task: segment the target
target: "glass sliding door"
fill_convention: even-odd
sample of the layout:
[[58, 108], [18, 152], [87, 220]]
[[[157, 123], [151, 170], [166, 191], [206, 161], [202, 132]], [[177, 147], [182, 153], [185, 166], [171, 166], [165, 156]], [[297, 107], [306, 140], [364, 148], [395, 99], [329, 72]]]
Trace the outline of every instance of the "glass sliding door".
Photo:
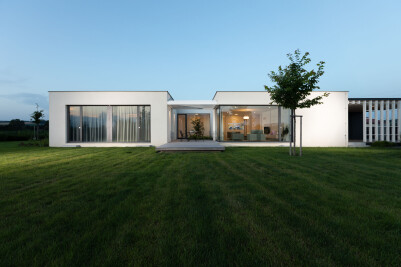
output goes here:
[[112, 132], [113, 138], [112, 137], [113, 142], [150, 142], [150, 106], [113, 106], [112, 108], [113, 116], [112, 120], [113, 126]]
[[178, 114], [177, 117], [177, 139], [183, 139], [187, 138], [187, 115], [185, 114]]
[[288, 133], [289, 115], [288, 110], [282, 108], [278, 106], [220, 106], [220, 114], [219, 137], [221, 141], [250, 142], [271, 142], [286, 141], [288, 137]]
[[82, 142], [107, 142], [107, 106], [82, 106]]
[[68, 116], [68, 142], [150, 142], [151, 133], [150, 131], [151, 121], [150, 106], [67, 106]]
[[72, 142], [79, 142], [81, 139], [81, 107], [79, 106], [69, 106], [68, 109], [68, 140]]
[[187, 114], [187, 128], [188, 136], [194, 135], [195, 133], [193, 122], [195, 119], [199, 119], [202, 123], [204, 128], [203, 131], [203, 136], [209, 136], [211, 135], [210, 126], [210, 114]]
[[138, 127], [139, 131], [139, 137], [137, 141], [140, 142], [150, 142], [150, 133], [151, 135], [150, 126], [151, 128], [150, 119], [150, 106], [138, 106], [139, 123]]
[[280, 136], [281, 140], [279, 141], [289, 142], [291, 138], [290, 134], [291, 126], [291, 120], [290, 118], [291, 114], [291, 110], [289, 109], [280, 108], [281, 117], [280, 122], [281, 120], [280, 128]]
[[203, 125], [203, 133], [202, 131], [203, 136], [209, 136], [211, 135], [210, 114], [200, 113], [193, 114], [189, 113], [185, 114], [177, 114], [177, 139], [184, 139], [189, 138], [194, 135], [196, 134], [194, 127], [193, 122], [194, 121], [199, 119], [200, 121]]
[[112, 130], [113, 139], [112, 137], [113, 142], [134, 142], [137, 140], [138, 132], [138, 121], [137, 106], [113, 106], [113, 132]]

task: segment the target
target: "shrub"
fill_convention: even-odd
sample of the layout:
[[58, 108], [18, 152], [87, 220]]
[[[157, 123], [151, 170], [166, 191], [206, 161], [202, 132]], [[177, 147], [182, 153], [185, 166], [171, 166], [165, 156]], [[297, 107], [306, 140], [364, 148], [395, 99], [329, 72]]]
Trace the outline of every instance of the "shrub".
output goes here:
[[[21, 130], [11, 130], [7, 128], [4, 127], [0, 128], [0, 142], [3, 141], [27, 141], [32, 139], [33, 137], [33, 131], [32, 127], [28, 126], [25, 126], [25, 129]], [[40, 139], [44, 139], [48, 138], [48, 130], [46, 129], [45, 131], [41, 130], [39, 135]]]
[[40, 147], [48, 147], [49, 145], [49, 140], [47, 139], [43, 139], [41, 140], [31, 140], [27, 142], [22, 142], [18, 145], [20, 146], [27, 147], [35, 146]]
[[11, 130], [16, 130], [14, 131], [23, 130], [25, 127], [25, 122], [19, 119], [14, 119], [9, 122], [8, 127]]
[[373, 147], [393, 147], [397, 144], [391, 142], [385, 141], [378, 141], [374, 142], [370, 145]]
[[210, 136], [201, 136], [194, 134], [195, 135], [191, 135], [187, 138], [190, 140], [212, 140], [214, 139]]
[[13, 131], [2, 131], [4, 132], [0, 132], [0, 141], [26, 141], [30, 139], [31, 137], [31, 133], [26, 131], [22, 131], [19, 133], [17, 133]]

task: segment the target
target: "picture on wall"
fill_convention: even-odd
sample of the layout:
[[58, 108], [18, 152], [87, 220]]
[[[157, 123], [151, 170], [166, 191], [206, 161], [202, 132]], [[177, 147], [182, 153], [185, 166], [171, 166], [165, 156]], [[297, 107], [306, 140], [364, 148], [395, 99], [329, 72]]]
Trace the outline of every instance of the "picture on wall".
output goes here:
[[243, 130], [244, 128], [244, 124], [242, 123], [228, 123], [228, 129], [231, 130]]

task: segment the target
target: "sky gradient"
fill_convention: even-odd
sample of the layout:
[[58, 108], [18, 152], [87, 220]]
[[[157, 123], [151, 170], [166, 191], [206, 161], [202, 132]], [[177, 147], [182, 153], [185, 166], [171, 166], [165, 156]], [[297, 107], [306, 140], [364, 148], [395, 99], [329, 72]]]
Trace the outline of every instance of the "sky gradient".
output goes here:
[[350, 91], [349, 97], [401, 97], [401, 1], [140, 1], [39, 1], [0, 0], [0, 120], [28, 119], [37, 102], [45, 112], [48, 120], [48, 90], [168, 90], [175, 99], [212, 99], [215, 90], [263, 90], [263, 84], [271, 85], [266, 73], [288, 63], [286, 54], [297, 49], [310, 52], [313, 64], [321, 60], [326, 62], [325, 73], [320, 82], [320, 89], [330, 91]]

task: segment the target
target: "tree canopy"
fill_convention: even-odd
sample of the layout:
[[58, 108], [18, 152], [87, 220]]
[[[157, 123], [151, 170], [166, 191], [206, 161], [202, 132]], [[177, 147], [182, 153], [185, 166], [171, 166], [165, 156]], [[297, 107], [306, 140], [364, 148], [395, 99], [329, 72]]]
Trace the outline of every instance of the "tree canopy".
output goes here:
[[9, 122], [8, 127], [13, 130], [22, 130], [25, 126], [25, 122], [19, 119], [14, 119]]
[[204, 125], [200, 118], [197, 118], [193, 119], [191, 123], [192, 123], [193, 127], [195, 133], [193, 134], [197, 137], [203, 137], [204, 129]]
[[281, 106], [293, 110], [300, 108], [308, 108], [314, 105], [321, 104], [322, 98], [328, 96], [328, 93], [324, 93], [323, 95], [312, 98], [307, 98], [314, 89], [321, 89], [318, 85], [319, 79], [324, 73], [324, 66], [325, 62], [321, 61], [317, 64], [317, 71], [313, 70], [308, 71], [303, 67], [310, 63], [309, 53], [307, 51], [302, 57], [299, 48], [292, 54], [290, 53], [286, 55], [290, 61], [290, 65], [283, 67], [279, 66], [277, 72], [271, 71], [268, 75], [271, 81], [276, 84], [270, 87], [265, 85], [265, 89], [270, 93], [271, 100]]
[[37, 125], [39, 125], [42, 118], [44, 118], [44, 110], [39, 110], [37, 105], [37, 110], [32, 113], [30, 117], [31, 117], [32, 121]]

